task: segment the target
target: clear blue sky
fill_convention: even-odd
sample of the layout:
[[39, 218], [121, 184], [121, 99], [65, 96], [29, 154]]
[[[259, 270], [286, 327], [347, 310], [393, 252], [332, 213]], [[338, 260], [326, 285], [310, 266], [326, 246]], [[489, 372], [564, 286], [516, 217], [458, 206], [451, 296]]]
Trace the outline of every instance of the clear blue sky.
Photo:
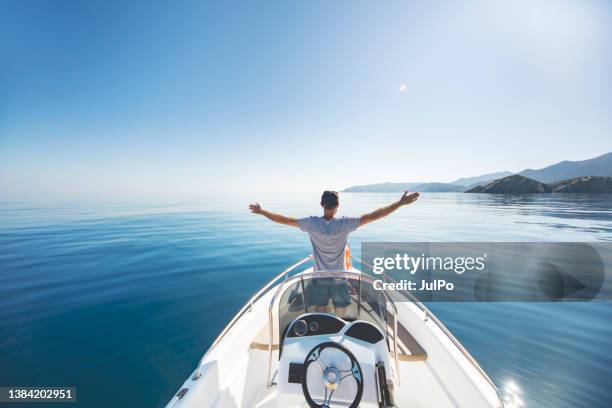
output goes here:
[[501, 170], [519, 171], [527, 167], [538, 168], [563, 160], [586, 159], [612, 150], [612, 2], [596, 1], [530, 0], [514, 2], [466, 1], [406, 2], [316, 1], [241, 2], [167, 1], [49, 1], [3, 0], [0, 4], [0, 187], [3, 197], [33, 196], [98, 197], [195, 194], [222, 191], [309, 191], [386, 181], [445, 181]]

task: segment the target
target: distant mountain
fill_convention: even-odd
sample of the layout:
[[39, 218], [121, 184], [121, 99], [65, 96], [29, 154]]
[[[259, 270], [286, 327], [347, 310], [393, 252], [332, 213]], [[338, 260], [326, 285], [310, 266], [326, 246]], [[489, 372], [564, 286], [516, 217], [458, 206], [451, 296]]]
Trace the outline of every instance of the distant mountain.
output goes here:
[[479, 176], [473, 177], [461, 178], [452, 182], [452, 184], [467, 186], [471, 186], [482, 185], [486, 184], [494, 180], [508, 176], [514, 174], [510, 172], [506, 171], [499, 172], [486, 174]]
[[579, 177], [547, 184], [519, 175], [513, 175], [493, 181], [485, 186], [477, 186], [465, 192], [468, 193], [514, 194], [564, 193], [612, 193], [612, 177], [599, 177], [595, 176]]
[[[516, 174], [530, 178], [543, 183], [550, 183], [555, 181], [564, 180], [585, 176], [612, 176], [612, 152], [594, 158], [581, 161], [565, 161], [536, 170], [532, 169], [526, 169]], [[470, 189], [479, 185], [485, 185], [495, 180], [514, 174], [507, 171], [492, 173], [475, 177], [461, 178], [452, 182], [452, 184], [465, 185]]]
[[387, 182], [387, 183], [374, 184], [353, 186], [343, 190], [343, 192], [402, 192], [406, 190], [411, 190], [415, 186], [422, 183], [391, 183]]
[[517, 174], [545, 183], [550, 183], [556, 181], [570, 179], [583, 176], [612, 176], [612, 152], [590, 159], [581, 161], [564, 161], [538, 170], [528, 169], [522, 171]]
[[465, 186], [447, 183], [423, 183], [412, 187], [411, 189], [418, 192], [463, 192], [467, 189]]
[[494, 181], [484, 186], [477, 186], [465, 192], [470, 193], [480, 193], [503, 194], [528, 194], [549, 193], [553, 190], [547, 185], [526, 177], [518, 175], [511, 175]]
[[568, 193], [612, 193], [612, 177], [594, 177], [591, 176], [587, 177], [579, 177], [567, 180], [558, 181], [550, 184], [553, 192]]
[[[516, 174], [543, 184], [548, 184], [559, 181], [566, 182], [571, 179], [593, 176], [604, 177], [612, 177], [612, 152], [591, 159], [580, 161], [564, 161], [538, 170], [526, 169]], [[507, 171], [503, 171], [474, 177], [460, 178], [451, 183], [387, 183], [351, 186], [343, 191], [348, 192], [401, 192], [407, 190], [426, 192], [458, 192], [462, 191], [471, 192], [479, 191], [478, 186], [484, 187], [513, 175], [514, 174]], [[528, 190], [539, 187], [516, 178], [507, 180], [503, 184], [497, 183], [495, 189], [504, 189], [515, 190], [520, 187]], [[605, 181], [594, 179], [590, 181], [576, 181], [576, 185], [572, 187], [562, 187], [566, 189], [573, 189], [584, 188], [597, 190], [594, 183], [605, 183]], [[561, 188], [560, 185], [554, 188]]]
[[464, 186], [447, 183], [380, 183], [382, 184], [360, 185], [350, 187], [342, 191], [347, 192], [403, 192], [407, 190], [422, 192], [464, 192], [467, 188]]

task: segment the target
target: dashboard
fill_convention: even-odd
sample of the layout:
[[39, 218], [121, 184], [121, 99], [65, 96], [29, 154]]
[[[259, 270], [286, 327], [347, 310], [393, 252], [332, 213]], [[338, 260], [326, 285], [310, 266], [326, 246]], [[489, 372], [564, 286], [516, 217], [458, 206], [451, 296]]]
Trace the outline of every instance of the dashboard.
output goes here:
[[309, 314], [301, 316], [301, 317], [293, 322], [288, 331], [287, 336], [288, 338], [320, 335], [326, 335], [335, 334], [341, 331], [345, 327], [346, 322], [339, 318], [328, 314], [320, 314]]
[[372, 344], [375, 344], [384, 339], [384, 336], [378, 328], [372, 324], [364, 321], [357, 321], [349, 323], [336, 316], [322, 313], [303, 314], [291, 324], [287, 332], [286, 338], [290, 338], [339, 334], [345, 327], [349, 326], [343, 335]]

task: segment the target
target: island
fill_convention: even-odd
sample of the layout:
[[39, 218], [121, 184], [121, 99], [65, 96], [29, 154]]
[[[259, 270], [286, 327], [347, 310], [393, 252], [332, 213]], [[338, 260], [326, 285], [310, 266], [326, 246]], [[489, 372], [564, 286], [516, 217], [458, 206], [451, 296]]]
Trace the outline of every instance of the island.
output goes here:
[[553, 192], [566, 193], [612, 193], [612, 177], [584, 176], [586, 177], [578, 177], [566, 180], [559, 181], [549, 184], [551, 187]]
[[553, 191], [548, 185], [526, 177], [518, 175], [512, 175], [492, 181], [484, 186], [477, 186], [466, 191], [468, 193], [479, 193], [502, 194], [530, 194], [549, 193]]
[[585, 176], [554, 182], [549, 184], [543, 183], [521, 175], [512, 175], [494, 181], [484, 186], [477, 186], [465, 192], [470, 193], [507, 194], [531, 194], [554, 193], [612, 193], [612, 177]]

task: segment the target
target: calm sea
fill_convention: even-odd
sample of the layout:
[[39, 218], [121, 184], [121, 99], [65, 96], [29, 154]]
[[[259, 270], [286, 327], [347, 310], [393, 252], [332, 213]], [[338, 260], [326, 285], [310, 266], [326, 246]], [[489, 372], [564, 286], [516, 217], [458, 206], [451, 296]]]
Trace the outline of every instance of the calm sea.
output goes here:
[[[14, 202], [0, 203], [0, 385], [77, 386], [78, 403], [68, 407], [162, 407], [172, 397], [221, 329], [255, 291], [286, 266], [310, 253], [308, 237], [296, 229], [276, 225], [247, 212], [248, 197], [228, 197], [185, 202], [129, 203], [78, 202], [37, 204]], [[562, 304], [542, 303], [431, 304], [431, 308], [483, 366], [504, 393], [514, 393], [529, 407], [611, 407], [612, 399], [612, 302]], [[612, 196], [564, 195], [509, 197], [463, 194], [424, 194], [417, 203], [376, 224], [369, 225], [351, 235], [351, 245], [356, 252], [361, 241], [612, 241]], [[298, 216], [320, 213], [317, 194], [282, 197], [255, 197], [268, 209]], [[343, 194], [340, 213], [357, 215], [398, 198], [395, 194]]]

